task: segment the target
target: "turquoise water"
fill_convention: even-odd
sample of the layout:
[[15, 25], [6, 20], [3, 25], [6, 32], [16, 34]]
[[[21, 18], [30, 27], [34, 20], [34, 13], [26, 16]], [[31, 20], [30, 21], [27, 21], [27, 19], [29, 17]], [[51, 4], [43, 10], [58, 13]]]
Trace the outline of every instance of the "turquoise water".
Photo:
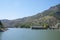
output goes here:
[[58, 30], [35, 30], [27, 29], [15, 28], [8, 28], [10, 29], [4, 32], [0, 32], [0, 40], [60, 40], [60, 31]]

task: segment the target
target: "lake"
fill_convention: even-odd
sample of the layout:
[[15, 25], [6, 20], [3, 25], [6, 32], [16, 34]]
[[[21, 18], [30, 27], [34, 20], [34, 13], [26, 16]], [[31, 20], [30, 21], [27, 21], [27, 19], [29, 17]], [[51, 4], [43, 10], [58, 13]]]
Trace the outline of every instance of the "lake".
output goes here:
[[20, 28], [8, 28], [10, 29], [4, 32], [0, 32], [0, 40], [60, 40], [60, 30], [48, 30], [50, 29], [46, 30], [36, 30], [32, 29], [34, 30], [30, 29]]

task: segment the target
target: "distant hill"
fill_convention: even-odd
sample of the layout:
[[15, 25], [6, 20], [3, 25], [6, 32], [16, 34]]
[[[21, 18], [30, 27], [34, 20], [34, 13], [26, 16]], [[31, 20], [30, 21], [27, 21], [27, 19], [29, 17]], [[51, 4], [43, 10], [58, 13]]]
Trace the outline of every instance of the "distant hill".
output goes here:
[[57, 24], [58, 23], [60, 23], [60, 4], [58, 4], [58, 5], [50, 7], [49, 9], [42, 12], [43, 13], [38, 13], [35, 15], [27, 17], [17, 19], [13, 20], [1, 20], [5, 27], [17, 27], [23, 25], [23, 24], [32, 26], [36, 25], [43, 26], [43, 24], [48, 24], [49, 26], [53, 26]]

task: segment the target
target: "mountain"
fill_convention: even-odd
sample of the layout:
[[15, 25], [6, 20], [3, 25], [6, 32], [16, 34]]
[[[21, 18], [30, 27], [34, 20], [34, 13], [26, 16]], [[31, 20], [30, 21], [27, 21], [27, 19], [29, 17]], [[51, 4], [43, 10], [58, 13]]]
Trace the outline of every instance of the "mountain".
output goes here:
[[48, 24], [50, 26], [54, 26], [58, 23], [60, 23], [60, 4], [58, 4], [58, 5], [50, 7], [50, 8], [46, 10], [41, 13], [37, 13], [37, 14], [32, 16], [21, 18], [13, 20], [1, 20], [5, 27], [17, 27], [22, 25], [35, 26], [35, 25], [42, 26], [45, 24]]

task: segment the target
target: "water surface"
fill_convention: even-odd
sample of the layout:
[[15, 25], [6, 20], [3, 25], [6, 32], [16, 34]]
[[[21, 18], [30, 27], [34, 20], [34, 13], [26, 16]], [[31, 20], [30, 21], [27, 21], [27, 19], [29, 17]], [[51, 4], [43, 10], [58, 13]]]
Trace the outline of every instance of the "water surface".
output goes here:
[[24, 29], [18, 28], [8, 28], [10, 29], [4, 32], [0, 32], [0, 40], [60, 40], [60, 31], [58, 30], [36, 30], [26, 29], [22, 28]]

